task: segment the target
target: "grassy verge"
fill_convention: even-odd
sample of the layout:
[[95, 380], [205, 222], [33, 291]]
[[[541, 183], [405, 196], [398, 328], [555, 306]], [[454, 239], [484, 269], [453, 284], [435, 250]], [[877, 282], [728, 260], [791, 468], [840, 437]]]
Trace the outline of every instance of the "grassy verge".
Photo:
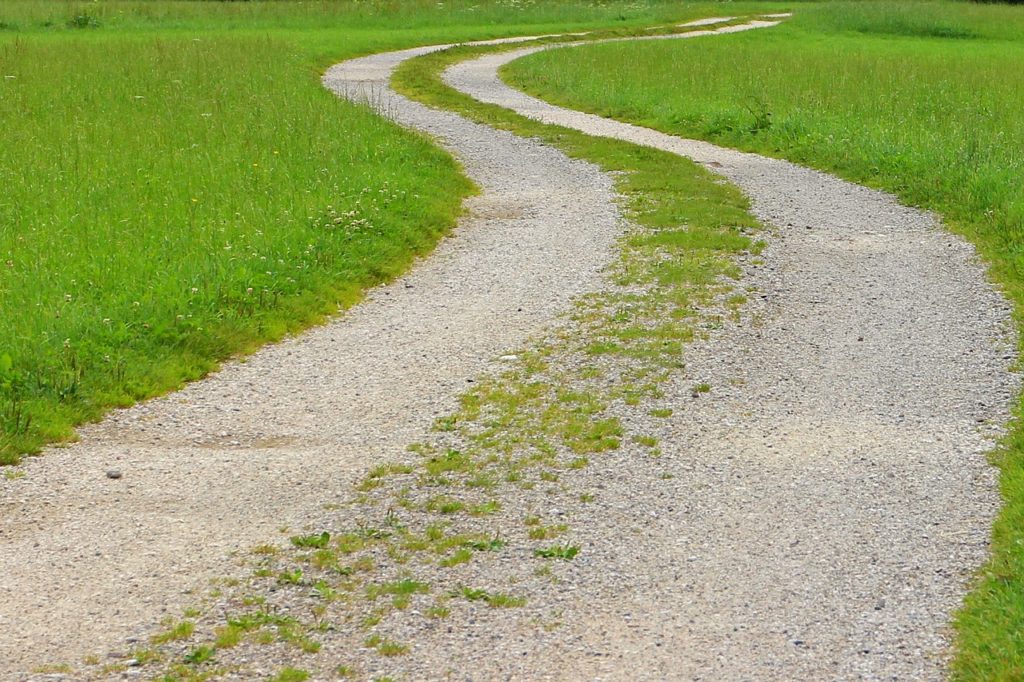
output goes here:
[[[850, 179], [892, 191], [908, 203], [938, 210], [951, 228], [973, 241], [991, 266], [991, 273], [1015, 304], [1018, 323], [1024, 319], [1024, 114], [1019, 97], [1024, 87], [1024, 8], [947, 2], [832, 3], [805, 7], [781, 29], [706, 41], [590, 46], [533, 55], [510, 66], [505, 73], [513, 83], [554, 102], [646, 125], [668, 132], [782, 157], [835, 172]], [[957, 618], [958, 641], [953, 670], [956, 679], [1019, 679], [1024, 676], [1024, 435], [1019, 418], [1024, 405], [1019, 405], [1012, 432], [992, 458], [1002, 471], [1001, 483], [1005, 504], [993, 530], [993, 554]]]
[[163, 392], [215, 369], [218, 361], [313, 323], [358, 299], [361, 291], [402, 271], [416, 255], [426, 252], [453, 223], [470, 186], [451, 159], [424, 140], [322, 90], [317, 73], [334, 61], [370, 51], [455, 40], [688, 19], [709, 12], [706, 4], [682, 5], [662, 0], [635, 2], [355, 2], [71, 2], [12, 0], [0, 6], [0, 312], [0, 464], [15, 463], [47, 442], [71, 440], [74, 425], [99, 418], [106, 410]]
[[757, 250], [756, 225], [741, 194], [689, 161], [670, 154], [529, 121], [497, 107], [480, 104], [444, 86], [438, 75], [447, 65], [487, 50], [460, 48], [410, 61], [395, 76], [396, 86], [410, 96], [519, 134], [541, 139], [615, 174], [625, 209], [636, 224], [621, 241], [606, 290], [579, 299], [563, 323], [544, 338], [505, 357], [506, 371], [477, 381], [462, 397], [459, 411], [439, 420], [431, 437], [411, 446], [406, 460], [378, 465], [357, 486], [354, 494], [312, 532], [291, 536], [286, 547], [270, 544], [254, 549], [249, 580], [225, 583], [204, 610], [185, 614], [134, 655], [168, 680], [196, 680], [243, 672], [252, 660], [266, 660], [300, 673], [366, 676], [401, 673], [408, 659], [415, 665], [417, 635], [430, 636], [440, 618], [451, 628], [532, 608], [537, 628], [557, 627], [557, 618], [533, 602], [585, 548], [575, 541], [571, 520], [590, 515], [602, 474], [587, 475], [608, 458], [635, 458], [629, 469], [643, 487], [658, 485], [660, 453], [654, 438], [629, 429], [624, 415], [670, 416], [673, 410], [658, 402], [663, 384], [680, 373], [683, 344], [737, 311], [744, 297], [735, 292], [736, 256]]

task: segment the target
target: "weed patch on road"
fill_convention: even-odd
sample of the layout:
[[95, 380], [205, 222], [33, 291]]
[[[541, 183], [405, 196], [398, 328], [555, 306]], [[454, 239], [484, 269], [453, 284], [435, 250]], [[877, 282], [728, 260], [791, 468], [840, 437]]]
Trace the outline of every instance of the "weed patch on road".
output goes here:
[[410, 446], [407, 459], [374, 467], [346, 500], [310, 529], [291, 534], [287, 546], [263, 545], [243, 560], [252, 576], [244, 581], [227, 581], [211, 595], [187, 642], [162, 634], [146, 649], [147, 669], [171, 680], [207, 679], [228, 671], [240, 675], [267, 661], [304, 670], [373, 677], [417, 670], [426, 650], [417, 648], [437, 633], [438, 623], [455, 630], [496, 618], [513, 618], [544, 633], [559, 626], [546, 598], [565, 574], [589, 559], [575, 526], [600, 507], [600, 479], [611, 471], [628, 477], [637, 458], [653, 466], [647, 486], [659, 482], [657, 439], [629, 427], [629, 414], [672, 414], [659, 400], [665, 382], [682, 374], [684, 344], [728, 322], [742, 303], [736, 280], [761, 246], [743, 195], [688, 160], [662, 152], [537, 124], [462, 96], [444, 86], [439, 75], [446, 65], [484, 51], [463, 48], [411, 61], [396, 76], [396, 84], [408, 94], [526, 136], [539, 137], [614, 174], [630, 224], [607, 274], [607, 287], [577, 300], [570, 313], [543, 338], [499, 358], [503, 370], [476, 379], [462, 396], [460, 410], [437, 420], [432, 436]]

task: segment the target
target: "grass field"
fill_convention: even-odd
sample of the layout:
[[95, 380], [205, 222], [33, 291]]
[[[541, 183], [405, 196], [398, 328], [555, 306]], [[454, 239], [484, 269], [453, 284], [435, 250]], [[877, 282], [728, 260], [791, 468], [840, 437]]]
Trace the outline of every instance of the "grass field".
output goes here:
[[[550, 100], [678, 134], [778, 156], [833, 171], [852, 179], [897, 193], [905, 202], [938, 210], [952, 229], [971, 239], [991, 265], [991, 272], [1017, 307], [1016, 320], [1024, 322], [1024, 109], [1024, 7], [937, 2], [841, 2], [801, 7], [793, 19], [775, 30], [712, 40], [598, 45], [538, 54], [511, 65], [506, 74], [512, 82]], [[1006, 503], [995, 528], [993, 556], [957, 620], [959, 639], [953, 674], [959, 679], [1024, 679], [1024, 459], [1024, 430], [1017, 425], [994, 457], [1002, 472], [1002, 488]]]
[[713, 5], [647, 0], [640, 2], [428, 2], [424, 0], [308, 2], [89, 2], [11, 0], [0, 5], [0, 313], [0, 463], [14, 463], [46, 442], [71, 439], [73, 425], [100, 417], [107, 409], [163, 392], [215, 369], [218, 361], [310, 324], [357, 300], [362, 290], [403, 270], [415, 255], [426, 252], [453, 223], [470, 188], [451, 159], [420, 138], [359, 107], [337, 100], [319, 85], [319, 72], [330, 63], [359, 54], [427, 43], [573, 29], [646, 25], [713, 13]]

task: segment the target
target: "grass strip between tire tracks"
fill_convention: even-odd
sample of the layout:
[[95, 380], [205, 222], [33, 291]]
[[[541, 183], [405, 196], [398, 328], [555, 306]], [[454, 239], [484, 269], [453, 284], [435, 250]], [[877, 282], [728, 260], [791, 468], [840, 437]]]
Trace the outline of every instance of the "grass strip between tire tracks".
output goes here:
[[[567, 54], [554, 51], [532, 55], [506, 67], [503, 73], [513, 84], [553, 103], [643, 125], [665, 132], [788, 159], [895, 193], [905, 202], [938, 211], [950, 229], [972, 241], [989, 265], [990, 274], [1014, 305], [1020, 343], [1024, 338], [1024, 194], [1024, 136], [1020, 94], [1024, 85], [1024, 7], [951, 2], [835, 2], [803, 7], [789, 22], [770, 34], [740, 35], [698, 46], [680, 43], [586, 46]], [[1016, 405], [1010, 431], [990, 458], [999, 469], [1003, 506], [993, 528], [991, 560], [982, 568], [955, 620], [957, 639], [951, 671], [956, 680], [1024, 680], [1024, 426], [1024, 396]]]
[[[681, 375], [684, 343], [739, 316], [745, 293], [735, 289], [740, 254], [757, 263], [756, 221], [749, 215], [744, 196], [690, 161], [667, 153], [536, 123], [461, 95], [444, 85], [439, 76], [447, 65], [497, 48], [457, 48], [406, 62], [394, 76], [395, 87], [417, 100], [455, 110], [476, 121], [542, 140], [614, 174], [625, 212], [635, 225], [624, 235], [605, 290], [580, 298], [565, 319], [546, 336], [506, 357], [506, 371], [479, 379], [462, 397], [460, 410], [438, 421], [432, 437], [411, 446], [406, 460], [379, 465], [310, 533], [292, 535], [286, 547], [273, 543], [253, 549], [248, 580], [226, 580], [199, 610], [187, 612], [133, 656], [165, 680], [197, 680], [245, 670], [243, 661], [269, 656], [291, 676], [311, 670], [364, 676], [396, 673], [416, 650], [416, 638], [396, 639], [395, 632], [429, 632], [431, 620], [444, 619], [456, 629], [462, 621], [530, 610], [538, 627], [557, 627], [557, 616], [531, 600], [551, 587], [585, 548], [576, 543], [572, 521], [585, 522], [600, 496], [588, 486], [588, 472], [614, 461], [634, 472], [640, 486], [657, 485], [661, 453], [655, 438], [627, 429], [621, 415], [644, 414], [656, 419], [671, 415], [673, 407], [659, 402], [664, 383]], [[92, 671], [109, 675], [110, 666]]]

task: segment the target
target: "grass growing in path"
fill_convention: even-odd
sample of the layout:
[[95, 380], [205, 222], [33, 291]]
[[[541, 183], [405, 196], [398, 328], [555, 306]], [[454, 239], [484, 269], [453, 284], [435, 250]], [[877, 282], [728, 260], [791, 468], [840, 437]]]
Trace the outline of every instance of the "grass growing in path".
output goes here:
[[[776, 30], [700, 41], [589, 46], [532, 55], [506, 68], [510, 81], [551, 101], [654, 127], [668, 133], [704, 139], [805, 163], [896, 193], [906, 202], [940, 211], [949, 226], [973, 241], [1016, 306], [1018, 323], [1024, 319], [1024, 110], [1024, 7], [945, 2], [840, 2], [802, 7], [795, 18]], [[1024, 431], [1018, 422], [993, 459], [1001, 467], [1005, 504], [993, 533], [993, 556], [957, 618], [958, 640], [953, 672], [957, 680], [1024, 678], [1024, 447]]]
[[[353, 503], [326, 517], [314, 531], [291, 536], [288, 548], [259, 547], [254, 551], [252, 579], [217, 598], [216, 610], [197, 619], [204, 627], [190, 642], [166, 641], [153, 664], [171, 680], [226, 669], [242, 675], [250, 661], [260, 659], [248, 647], [276, 646], [275, 664], [300, 664], [311, 672], [335, 669], [401, 672], [416, 662], [418, 640], [436, 635], [438, 618], [447, 630], [465, 626], [466, 619], [527, 618], [515, 615], [529, 610], [537, 627], [549, 627], [550, 618], [536, 618], [544, 593], [588, 548], [574, 543], [571, 519], [588, 511], [595, 496], [577, 481], [604, 458], [638, 457], [638, 485], [657, 485], [662, 467], [653, 463], [640, 434], [629, 434], [620, 413], [647, 413], [661, 386], [682, 367], [682, 345], [719, 319], [704, 307], [724, 299], [739, 271], [732, 259], [757, 248], [755, 223], [741, 194], [689, 161], [673, 155], [531, 122], [498, 108], [478, 104], [444, 86], [438, 75], [447, 64], [485, 50], [477, 48], [432, 55], [410, 62], [395, 78], [406, 93], [524, 135], [542, 138], [615, 173], [626, 211], [639, 224], [624, 238], [606, 290], [579, 298], [563, 325], [515, 354], [499, 375], [481, 378], [461, 398], [460, 410], [439, 420], [427, 441], [411, 446], [407, 461], [374, 467], [355, 489]], [[182, 656], [205, 647], [214, 655], [179, 668]], [[684, 263], [689, 277], [660, 278], [664, 268]]]
[[470, 186], [451, 159], [429, 143], [358, 106], [340, 101], [320, 87], [319, 70], [335, 61], [370, 51], [463, 39], [687, 19], [709, 10], [662, 0], [540, 3], [391, 1], [285, 2], [58, 2], [50, 0], [11, 0], [0, 4], [0, 334], [0, 464], [14, 463], [46, 442], [71, 439], [73, 426], [208, 373], [223, 359], [310, 324], [358, 299], [363, 289], [397, 274], [452, 226]]

